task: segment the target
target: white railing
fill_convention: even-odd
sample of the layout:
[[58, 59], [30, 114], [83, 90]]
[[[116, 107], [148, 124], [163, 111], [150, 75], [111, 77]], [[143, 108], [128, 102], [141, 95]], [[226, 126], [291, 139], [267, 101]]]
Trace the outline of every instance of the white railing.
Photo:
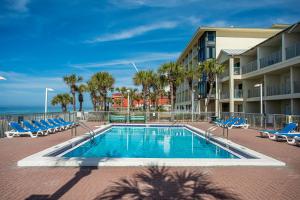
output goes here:
[[281, 85], [283, 86], [268, 86], [267, 89], [267, 96], [282, 95], [286, 94], [290, 94], [291, 93], [291, 89], [290, 86], [286, 85]]
[[260, 68], [264, 68], [271, 65], [278, 63], [282, 61], [282, 51], [280, 50], [275, 52], [274, 52], [265, 57], [260, 59]]
[[288, 59], [298, 56], [300, 56], [300, 43], [297, 43], [293, 45], [286, 48], [286, 59]]
[[250, 73], [250, 72], [258, 70], [257, 69], [257, 61], [255, 60], [253, 61], [252, 61], [242, 66], [242, 74]]

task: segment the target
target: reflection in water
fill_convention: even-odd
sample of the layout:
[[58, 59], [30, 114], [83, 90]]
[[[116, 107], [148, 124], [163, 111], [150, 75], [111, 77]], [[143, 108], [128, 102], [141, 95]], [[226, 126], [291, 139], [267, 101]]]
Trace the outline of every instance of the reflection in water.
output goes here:
[[88, 145], [89, 143], [84, 144], [66, 154], [65, 157], [94, 157], [99, 158], [103, 157], [124, 158], [232, 158], [236, 159], [238, 158], [225, 150], [217, 146], [194, 134], [187, 129], [180, 127], [118, 127], [120, 126], [112, 128], [100, 136], [95, 137], [96, 145]]

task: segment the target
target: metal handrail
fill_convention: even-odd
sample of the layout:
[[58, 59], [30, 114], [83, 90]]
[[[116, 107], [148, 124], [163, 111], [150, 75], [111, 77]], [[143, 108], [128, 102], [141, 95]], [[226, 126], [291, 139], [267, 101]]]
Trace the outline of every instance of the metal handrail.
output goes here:
[[85, 129], [89, 131], [89, 136], [91, 140], [92, 144], [94, 141], [94, 140], [96, 133], [93, 131], [95, 130], [93, 130], [89, 127], [83, 122], [79, 121], [78, 124], [80, 125]]

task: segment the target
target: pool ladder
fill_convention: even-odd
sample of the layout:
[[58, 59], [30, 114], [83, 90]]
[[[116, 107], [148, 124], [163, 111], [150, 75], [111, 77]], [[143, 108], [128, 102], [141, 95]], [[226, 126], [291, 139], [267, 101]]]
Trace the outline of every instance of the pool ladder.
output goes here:
[[208, 141], [212, 135], [212, 133], [211, 132], [216, 130], [216, 129], [219, 127], [215, 125], [210, 127], [205, 131], [204, 137], [205, 136], [206, 141]]
[[89, 127], [83, 122], [80, 121], [78, 122], [80, 126], [87, 130], [88, 130], [89, 134], [89, 137], [91, 141], [91, 143], [92, 143], [96, 142], [94, 140], [96, 133]]

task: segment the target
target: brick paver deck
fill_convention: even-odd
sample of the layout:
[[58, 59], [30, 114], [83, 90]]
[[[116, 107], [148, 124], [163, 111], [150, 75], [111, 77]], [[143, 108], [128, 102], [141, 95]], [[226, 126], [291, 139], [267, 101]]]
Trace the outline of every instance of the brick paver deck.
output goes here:
[[[41, 167], [34, 167], [22, 168], [17, 166], [17, 161], [25, 157], [71, 138], [70, 130], [45, 137], [35, 138], [26, 138], [0, 139], [0, 199], [43, 199], [51, 197], [53, 199], [92, 199], [102, 194], [105, 189], [110, 187], [113, 181], [117, 181], [121, 178], [131, 177], [136, 173], [144, 170], [144, 168], [132, 167], [118, 167], [86, 168], [59, 167], [55, 168]], [[293, 199], [300, 199], [300, 147], [290, 146], [285, 143], [272, 141], [258, 137], [256, 130], [249, 130], [235, 129], [230, 131], [229, 137], [232, 141], [287, 163], [287, 167], [200, 167], [170, 168], [171, 172], [186, 170], [206, 173], [211, 183], [234, 193], [241, 199], [270, 199], [274, 200]], [[191, 124], [197, 127], [205, 129], [211, 125], [204, 122]], [[78, 128], [78, 134], [83, 133], [84, 129]], [[215, 134], [221, 134], [223, 130], [219, 129]], [[88, 123], [92, 127], [100, 124]]]

